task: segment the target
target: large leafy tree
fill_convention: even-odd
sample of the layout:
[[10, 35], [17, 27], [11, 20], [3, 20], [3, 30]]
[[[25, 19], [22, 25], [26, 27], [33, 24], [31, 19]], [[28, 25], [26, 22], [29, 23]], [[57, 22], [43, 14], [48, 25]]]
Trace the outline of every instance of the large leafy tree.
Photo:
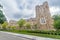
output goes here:
[[54, 21], [60, 20], [60, 15], [58, 14], [57, 14], [53, 16]]
[[58, 20], [54, 22], [54, 25], [55, 29], [59, 30], [60, 28], [60, 20]]
[[5, 23], [3, 22], [6, 21], [6, 19], [4, 15], [2, 10], [0, 10], [0, 24], [1, 24]]
[[60, 28], [60, 15], [55, 15], [53, 16], [54, 20], [54, 25], [55, 29], [59, 30]]

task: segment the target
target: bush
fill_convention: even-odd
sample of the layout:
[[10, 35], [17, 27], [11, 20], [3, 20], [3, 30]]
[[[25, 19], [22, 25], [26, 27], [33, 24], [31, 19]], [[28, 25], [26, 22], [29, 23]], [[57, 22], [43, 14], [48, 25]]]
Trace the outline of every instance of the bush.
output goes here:
[[8, 24], [9, 23], [5, 22], [2, 24], [2, 28], [5, 30]]
[[45, 31], [37, 30], [33, 31], [29, 30], [26, 32], [33, 33], [44, 34], [56, 35], [60, 35], [60, 31], [56, 32], [58, 31]]
[[16, 28], [16, 26], [11, 26], [11, 30], [15, 30]]
[[53, 23], [55, 29], [58, 31], [60, 28], [60, 14], [57, 14], [53, 16], [54, 21], [54, 25]]
[[11, 26], [7, 26], [7, 30], [10, 30]]
[[26, 23], [25, 26], [28, 30], [29, 29], [31, 28], [31, 24], [30, 23]]
[[55, 29], [59, 30], [60, 28], [60, 20], [58, 20], [54, 22], [54, 25]]
[[23, 27], [26, 22], [24, 19], [21, 19], [17, 22], [20, 28]]

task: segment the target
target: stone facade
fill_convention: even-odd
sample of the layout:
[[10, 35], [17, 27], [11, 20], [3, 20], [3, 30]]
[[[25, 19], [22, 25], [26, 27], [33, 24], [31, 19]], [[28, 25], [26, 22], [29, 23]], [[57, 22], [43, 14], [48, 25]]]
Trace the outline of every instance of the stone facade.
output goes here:
[[11, 20], [8, 22], [8, 26], [15, 26], [18, 31], [19, 29], [19, 24], [18, 26], [17, 21], [13, 20]]
[[36, 24], [36, 18], [29, 18], [31, 19], [27, 19], [26, 22], [28, 22], [32, 25]]
[[13, 20], [10, 20], [9, 23], [10, 26], [14, 26], [17, 25], [17, 21]]
[[35, 7], [36, 11], [36, 18], [32, 18], [27, 21], [28, 23], [29, 21], [32, 25], [33, 22], [33, 24], [37, 24], [37, 29], [40, 30], [52, 30], [53, 28], [52, 23], [53, 25], [53, 20], [52, 22], [53, 18], [52, 20], [50, 12], [49, 9], [49, 7], [47, 2], [45, 2], [41, 5], [38, 5]]

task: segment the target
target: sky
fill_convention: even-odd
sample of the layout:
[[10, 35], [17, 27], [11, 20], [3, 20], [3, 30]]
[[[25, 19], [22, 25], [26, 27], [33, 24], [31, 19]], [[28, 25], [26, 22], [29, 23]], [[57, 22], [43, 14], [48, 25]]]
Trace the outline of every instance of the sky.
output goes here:
[[36, 16], [35, 13], [35, 7], [36, 5], [40, 5], [44, 3], [43, 2], [47, 1], [49, 5], [49, 8], [51, 15], [58, 14], [60, 13], [60, 0], [0, 0], [0, 4], [3, 6], [3, 10], [5, 15], [8, 21], [9, 20], [19, 20], [21, 18], [31, 18]]

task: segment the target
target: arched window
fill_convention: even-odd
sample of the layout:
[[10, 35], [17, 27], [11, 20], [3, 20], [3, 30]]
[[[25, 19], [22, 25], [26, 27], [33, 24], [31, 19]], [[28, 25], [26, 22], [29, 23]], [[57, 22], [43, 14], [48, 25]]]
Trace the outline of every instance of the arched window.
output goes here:
[[44, 16], [43, 18], [40, 18], [40, 23], [42, 24], [46, 24], [46, 20]]

